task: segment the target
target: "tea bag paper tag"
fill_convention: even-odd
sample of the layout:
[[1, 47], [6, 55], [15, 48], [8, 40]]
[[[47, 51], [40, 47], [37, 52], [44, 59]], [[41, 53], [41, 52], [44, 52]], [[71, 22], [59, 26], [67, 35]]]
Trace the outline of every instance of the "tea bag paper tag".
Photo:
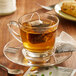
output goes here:
[[32, 26], [36, 26], [41, 24], [44, 23], [40, 20], [38, 20], [34, 21], [30, 22], [30, 23]]
[[[44, 23], [43, 22], [43, 21], [40, 20], [40, 17], [38, 13], [37, 12], [33, 13], [30, 19], [31, 22], [28, 23], [32, 25], [32, 26], [36, 26]], [[38, 15], [38, 19], [34, 21], [32, 21], [32, 19], [36, 13], [37, 17]]]
[[63, 31], [62, 31], [59, 37], [56, 38], [56, 42], [55, 46], [56, 50], [57, 53], [64, 52], [69, 52], [76, 51], [76, 42], [70, 35]]

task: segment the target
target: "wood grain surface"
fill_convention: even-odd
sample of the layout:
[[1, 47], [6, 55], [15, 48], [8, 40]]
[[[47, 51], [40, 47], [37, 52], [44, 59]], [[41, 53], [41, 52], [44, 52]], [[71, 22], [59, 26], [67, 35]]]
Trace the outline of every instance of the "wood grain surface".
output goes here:
[[[12, 37], [8, 30], [8, 28], [6, 24], [11, 20], [13, 20], [17, 21], [19, 17], [20, 17], [25, 14], [32, 12], [37, 11], [40, 13], [46, 13], [47, 12], [53, 14], [57, 14], [53, 11], [47, 11], [38, 6], [36, 3], [39, 2], [40, 4], [48, 6], [59, 2], [63, 0], [17, 0], [17, 8], [16, 12], [8, 16], [6, 16], [0, 17], [0, 64], [2, 64], [6, 66], [8, 66], [6, 67], [13, 69], [11, 68], [16, 69], [24, 69], [22, 70], [27, 71], [28, 67], [21, 66], [13, 63], [6, 58], [3, 53], [3, 48], [6, 43], [12, 39], [13, 39], [13, 35]], [[58, 16], [60, 20], [58, 31], [58, 35], [61, 31], [64, 31], [71, 35], [76, 41], [76, 22], [71, 21], [67, 20], [64, 19]], [[74, 52], [71, 57], [71, 58], [59, 65], [61, 65], [62, 66], [71, 68], [76, 69], [76, 52]], [[17, 76], [22, 76], [22, 74], [20, 75], [14, 75]], [[3, 75], [4, 73], [2, 75], [0, 75], [0, 76], [6, 76], [4, 75]]]

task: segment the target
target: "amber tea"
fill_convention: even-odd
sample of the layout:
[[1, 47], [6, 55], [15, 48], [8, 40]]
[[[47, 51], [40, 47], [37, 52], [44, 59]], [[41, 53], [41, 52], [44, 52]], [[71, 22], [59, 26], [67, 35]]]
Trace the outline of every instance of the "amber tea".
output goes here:
[[[30, 13], [23, 16], [19, 18], [18, 22], [14, 21], [11, 21], [8, 25], [10, 32], [20, 43], [23, 43], [24, 47], [24, 49], [22, 46], [21, 50], [22, 48], [22, 54], [23, 54], [25, 58], [28, 63], [27, 63], [28, 65], [31, 64], [29, 65], [33, 64], [42, 64], [46, 63], [50, 58], [51, 60], [50, 56], [54, 56], [53, 55], [55, 52], [55, 48], [54, 50], [55, 45], [56, 31], [58, 27], [59, 21], [58, 17], [55, 16], [51, 14], [46, 13], [40, 14], [36, 12], [32, 12], [34, 13]], [[16, 32], [19, 32], [16, 30], [15, 32], [14, 29], [11, 27], [13, 26], [19, 26], [20, 34]], [[38, 65], [40, 66], [42, 65]]]
[[[56, 31], [56, 27], [50, 28], [45, 28], [48, 27], [52, 26], [56, 23], [53, 21], [49, 21], [41, 20], [43, 22], [39, 23], [38, 21], [40, 20], [34, 20], [35, 21], [27, 22], [22, 23], [23, 28], [22, 26], [20, 29], [20, 31], [23, 44], [25, 48], [29, 51], [38, 53], [42, 53], [46, 51], [50, 50], [54, 48], [55, 41]], [[43, 29], [44, 27], [44, 31]]]

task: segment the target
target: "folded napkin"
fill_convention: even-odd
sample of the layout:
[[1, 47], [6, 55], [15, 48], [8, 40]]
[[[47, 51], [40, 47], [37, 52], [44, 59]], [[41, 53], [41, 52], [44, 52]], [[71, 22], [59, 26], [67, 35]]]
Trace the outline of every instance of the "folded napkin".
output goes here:
[[28, 71], [22, 76], [75, 76], [76, 70], [76, 69], [72, 69], [64, 67], [58, 67], [55, 66], [51, 67], [46, 67], [49, 69], [43, 68], [42, 68], [37, 72], [32, 72], [30, 71], [32, 67], [28, 69]]

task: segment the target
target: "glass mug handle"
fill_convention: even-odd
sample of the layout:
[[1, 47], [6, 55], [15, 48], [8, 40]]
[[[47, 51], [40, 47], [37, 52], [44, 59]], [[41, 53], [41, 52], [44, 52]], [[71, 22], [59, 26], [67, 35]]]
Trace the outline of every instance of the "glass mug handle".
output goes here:
[[18, 29], [19, 29], [18, 23], [15, 21], [10, 21], [7, 25], [10, 33], [12, 34], [15, 39], [17, 39], [21, 44], [22, 42], [20, 35], [21, 34], [19, 34], [11, 27], [14, 27]]

